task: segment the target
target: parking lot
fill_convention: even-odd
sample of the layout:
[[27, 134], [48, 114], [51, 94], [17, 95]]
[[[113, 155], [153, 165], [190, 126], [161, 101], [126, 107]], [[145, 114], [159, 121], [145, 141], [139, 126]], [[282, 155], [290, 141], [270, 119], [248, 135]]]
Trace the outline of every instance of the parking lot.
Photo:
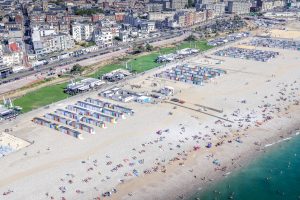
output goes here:
[[255, 38], [249, 42], [249, 45], [256, 46], [266, 47], [273, 48], [289, 49], [294, 50], [300, 50], [300, 41], [298, 40], [279, 39], [270, 38]]
[[223, 50], [220, 50], [214, 53], [214, 55], [219, 56], [244, 59], [250, 60], [254, 60], [257, 61], [266, 62], [273, 58], [274, 58], [279, 55], [279, 53], [274, 51], [267, 51], [261, 50], [249, 49], [233, 47], [230, 47]]

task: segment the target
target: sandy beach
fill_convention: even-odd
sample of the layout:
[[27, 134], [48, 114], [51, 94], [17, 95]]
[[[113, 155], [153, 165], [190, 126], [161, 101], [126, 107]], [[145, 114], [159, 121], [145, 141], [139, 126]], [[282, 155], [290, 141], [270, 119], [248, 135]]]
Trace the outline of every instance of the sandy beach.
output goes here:
[[[168, 172], [162, 175], [161, 174], [157, 174], [133, 180], [119, 187], [119, 193], [112, 199], [188, 199], [197, 191], [203, 191], [212, 184], [213, 184], [229, 176], [233, 171], [246, 166], [259, 154], [264, 152], [267, 147], [291, 137], [297, 137], [295, 134], [295, 130], [299, 130], [299, 123], [295, 120], [291, 120], [286, 116], [282, 116], [282, 118], [275, 120], [260, 128], [255, 130], [251, 130], [251, 132], [258, 137], [252, 138], [247, 137], [243, 141], [243, 145], [231, 146], [227, 145], [202, 152], [197, 152], [189, 151], [183, 167], [177, 167], [180, 161], [178, 161], [168, 168]], [[220, 158], [222, 165], [227, 167], [223, 169], [220, 167], [209, 167], [204, 164], [209, 164], [215, 158]], [[294, 113], [288, 116], [294, 117], [299, 119], [299, 109], [297, 114]], [[274, 128], [271, 132], [268, 128], [270, 125]], [[254, 144], [257, 140], [261, 141], [258, 145]], [[134, 191], [133, 188], [140, 188]], [[278, 121], [278, 125], [274, 123]], [[132, 196], [127, 195], [132, 193]]]
[[[187, 199], [193, 190], [201, 190], [220, 179], [226, 178], [234, 170], [244, 166], [258, 153], [263, 153], [264, 149], [276, 141], [290, 136], [294, 130], [299, 128], [300, 109], [299, 104], [300, 71], [299, 67], [300, 51], [271, 48], [280, 54], [267, 62], [214, 56], [214, 51], [231, 46], [245, 45], [250, 38], [175, 63], [170, 63], [163, 67], [152, 70], [116, 86], [146, 93], [163, 86], [170, 86], [176, 89], [173, 97], [184, 101], [184, 104], [171, 104], [168, 99], [152, 104], [126, 103], [116, 102], [98, 96], [99, 91], [82, 94], [51, 105], [47, 108], [41, 108], [25, 114], [12, 121], [0, 122], [1, 132], [8, 128], [10, 134], [30, 142], [33, 144], [0, 159], [1, 172], [0, 191], [1, 199], [54, 199]], [[40, 117], [59, 108], [63, 108], [87, 97], [100, 99], [134, 109], [135, 114], [119, 120], [116, 124], [108, 124], [106, 129], [97, 128], [94, 135], [84, 133], [84, 140], [79, 140], [51, 129], [32, 123], [32, 117]], [[207, 66], [226, 70], [226, 74], [208, 81], [201, 86], [154, 77], [155, 74], [179, 64], [200, 65], [204, 63]], [[256, 47], [261, 50], [270, 50], [270, 48]], [[108, 193], [110, 197], [101, 196]], [[134, 84], [142, 87], [132, 87]]]

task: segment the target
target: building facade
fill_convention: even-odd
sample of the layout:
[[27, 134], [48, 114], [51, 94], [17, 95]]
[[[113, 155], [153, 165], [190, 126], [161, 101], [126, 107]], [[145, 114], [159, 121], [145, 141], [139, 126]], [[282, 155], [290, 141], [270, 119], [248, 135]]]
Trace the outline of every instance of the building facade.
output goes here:
[[237, 14], [237, 15], [250, 13], [250, 11], [251, 3], [247, 1], [228, 1], [228, 12], [232, 14]]
[[86, 41], [88, 41], [92, 39], [92, 34], [94, 30], [93, 24], [85, 23], [74, 23], [72, 24], [72, 28], [71, 30], [73, 39], [77, 42]]

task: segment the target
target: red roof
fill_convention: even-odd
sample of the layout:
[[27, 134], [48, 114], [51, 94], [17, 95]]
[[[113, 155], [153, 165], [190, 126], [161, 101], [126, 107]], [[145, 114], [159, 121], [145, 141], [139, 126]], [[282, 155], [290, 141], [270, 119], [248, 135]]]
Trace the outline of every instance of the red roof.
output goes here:
[[20, 49], [17, 43], [13, 43], [9, 44], [9, 47], [12, 52], [16, 52], [20, 50]]

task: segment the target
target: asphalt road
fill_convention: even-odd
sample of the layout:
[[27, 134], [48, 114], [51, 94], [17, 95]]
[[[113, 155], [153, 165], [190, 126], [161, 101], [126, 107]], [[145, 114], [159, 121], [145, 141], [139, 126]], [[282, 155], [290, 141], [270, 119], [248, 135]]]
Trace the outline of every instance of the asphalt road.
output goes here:
[[[45, 78], [50, 69], [52, 69], [57, 73], [65, 69], [69, 69], [76, 63], [77, 63], [83, 66], [91, 65], [99, 62], [117, 57], [121, 55], [125, 55], [130, 46], [129, 43], [121, 46], [116, 47], [112, 47], [88, 54], [83, 55], [79, 57], [73, 57], [69, 59], [63, 60], [59, 62], [47, 65], [40, 67], [38, 70], [26, 71], [13, 74], [9, 77], [0, 81], [0, 95], [4, 95], [9, 92], [16, 90], [33, 82], [37, 80]], [[171, 34], [165, 33], [165, 35], [158, 38], [152, 38], [141, 40], [134, 43], [138, 44], [142, 44], [146, 42], [150, 43], [154, 46], [160, 46], [180, 41], [186, 37], [191, 33], [185, 32], [187, 33], [180, 34], [176, 32], [175, 34]]]
[[[53, 69], [67, 65], [77, 63], [80, 61], [95, 57], [114, 52], [117, 52], [121, 50], [127, 50], [130, 48], [130, 44], [123, 44], [123, 45], [106, 48], [102, 49], [98, 51], [86, 54], [81, 55], [77, 57], [72, 57], [68, 59], [61, 60], [61, 61], [42, 66], [41, 66], [36, 70], [32, 69], [15, 73], [4, 79], [0, 79], [0, 85], [6, 83], [24, 78], [38, 73], [48, 71], [51, 69]], [[171, 33], [170, 35], [167, 33], [161, 33], [164, 35], [157, 38], [148, 38], [139, 40], [133, 43], [137, 44], [142, 44], [147, 42], [150, 43], [156, 42], [159, 40], [164, 40], [175, 37], [179, 36], [181, 31], [177, 31], [179, 32]], [[1, 89], [0, 92], [1, 94]]]
[[[97, 57], [105, 54], [109, 54], [113, 52], [117, 52], [121, 49], [123, 50], [127, 50], [130, 48], [130, 44], [123, 44], [123, 45], [106, 48], [98, 51], [87, 54], [81, 55], [78, 57], [74, 57], [46, 65], [42, 66], [40, 66], [38, 70], [28, 69], [30, 70], [23, 71], [16, 73], [15, 73], [4, 79], [0, 79], [0, 86], [7, 83], [14, 82], [17, 80], [37, 74], [49, 71], [51, 69], [55, 69], [59, 67], [62, 69], [67, 67], [64, 66], [75, 65], [73, 64], [78, 63], [83, 60], [87, 60], [87, 64], [82, 64], [84, 65], [88, 65], [93, 64], [92, 62], [88, 62], [88, 59]], [[195, 25], [191, 27], [184, 29], [179, 30], [171, 31], [160, 32], [161, 36], [154, 38], [148, 38], [142, 39], [134, 42], [132, 42], [136, 44], [151, 43], [163, 42], [170, 39], [191, 33], [192, 28], [197, 27], [204, 27], [202, 26], [213, 24], [218, 19], [215, 19], [205, 22], [200, 25]], [[4, 92], [0, 87], [0, 95]], [[226, 16], [222, 19], [227, 19], [231, 16]]]

